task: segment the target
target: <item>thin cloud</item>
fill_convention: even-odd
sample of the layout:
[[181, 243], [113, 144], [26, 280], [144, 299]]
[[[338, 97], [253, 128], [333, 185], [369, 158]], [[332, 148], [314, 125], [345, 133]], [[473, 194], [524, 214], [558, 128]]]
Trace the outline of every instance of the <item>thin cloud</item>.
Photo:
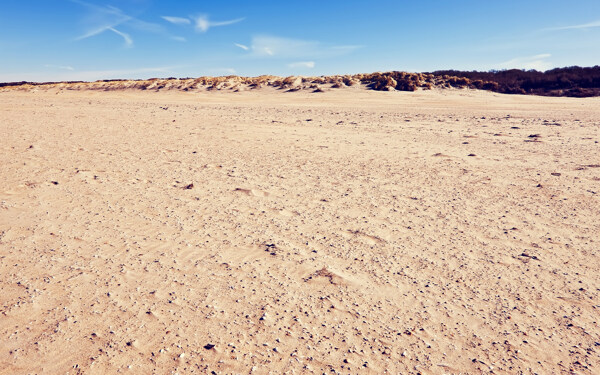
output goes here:
[[86, 33], [81, 35], [81, 36], [75, 38], [76, 42], [77, 41], [89, 38], [100, 34], [108, 30], [109, 30], [115, 26], [117, 26], [122, 23], [120, 22], [117, 23], [107, 24], [97, 28], [91, 30]]
[[193, 25], [194, 29], [198, 32], [202, 32], [203, 33], [207, 32], [210, 28], [215, 27], [231, 25], [242, 21], [246, 18], [240, 18], [224, 21], [214, 22], [209, 19], [208, 15], [200, 15], [188, 18], [172, 16], [164, 16], [160, 17], [169, 22], [178, 25]]
[[144, 21], [134, 18], [132, 18], [126, 22], [127, 25], [135, 29], [140, 31], [158, 34], [166, 34], [166, 31], [164, 27], [158, 24]]
[[126, 33], [119, 31], [111, 27], [106, 30], [109, 30], [115, 33], [123, 38], [125, 42], [125, 46], [129, 48], [133, 46], [133, 41], [130, 36]]
[[72, 2], [86, 7], [91, 12], [83, 18], [83, 22], [90, 25], [89, 30], [75, 39], [76, 40], [81, 40], [93, 37], [132, 19], [133, 18], [125, 14], [118, 8], [111, 6], [102, 7], [79, 0], [69, 0]]
[[252, 39], [251, 47], [252, 53], [255, 56], [261, 57], [276, 56], [284, 58], [309, 56], [313, 54], [320, 49], [319, 43], [314, 41], [308, 41], [296, 39], [268, 36], [257, 36]]
[[185, 42], [188, 40], [184, 37], [180, 36], [172, 36], [171, 39], [181, 42]]
[[191, 24], [191, 20], [187, 18], [178, 17], [166, 16], [162, 16], [163, 19], [171, 23], [179, 25], [184, 25]]
[[213, 75], [232, 75], [236, 73], [236, 70], [232, 68], [214, 68], [206, 71], [208, 74]]
[[47, 65], [43, 65], [48, 68], [52, 68], [64, 70], [72, 71], [76, 70], [71, 66], [65, 66], [57, 65], [45, 64]]
[[140, 20], [126, 14], [121, 10], [113, 6], [100, 6], [80, 0], [70, 0], [71, 2], [87, 8], [88, 12], [81, 21], [88, 26], [88, 31], [75, 38], [76, 42], [82, 40], [104, 33], [106, 31], [110, 31], [115, 33], [123, 38], [127, 47], [133, 46], [133, 40], [129, 34], [116, 29], [119, 25], [126, 25], [134, 29], [145, 32], [149, 32], [159, 34], [166, 34], [165, 29], [160, 25]]
[[335, 50], [347, 52], [351, 52], [358, 49], [365, 47], [361, 45], [339, 45], [341, 46], [336, 46], [330, 47]]
[[584, 29], [595, 28], [600, 27], [600, 20], [596, 21], [594, 21], [589, 23], [574, 25], [560, 27], [550, 28], [545, 29], [543, 30], [552, 31], [565, 30]]
[[551, 54], [546, 53], [532, 56], [514, 58], [510, 60], [498, 64], [499, 67], [506, 69], [534, 69], [540, 71], [544, 71], [550, 69], [552, 65], [547, 59], [551, 58]]
[[324, 58], [344, 55], [353, 52], [362, 46], [348, 46], [326, 45], [317, 41], [304, 40], [265, 35], [259, 35], [252, 38], [249, 50], [251, 55], [249, 56], [267, 58], [265, 57], [300, 59]]
[[225, 21], [216, 22], [210, 21], [207, 15], [201, 15], [194, 18], [195, 24], [194, 26], [196, 31], [201, 32], [207, 32], [211, 27], [215, 27], [231, 25], [242, 21], [246, 18], [239, 18], [231, 20]]
[[248, 51], [250, 48], [247, 46], [242, 44], [236, 43], [234, 43], [234, 45], [246, 51]]
[[301, 62], [296, 62], [288, 64], [288, 67], [293, 68], [314, 68], [315, 66], [315, 62], [313, 61], [303, 61]]

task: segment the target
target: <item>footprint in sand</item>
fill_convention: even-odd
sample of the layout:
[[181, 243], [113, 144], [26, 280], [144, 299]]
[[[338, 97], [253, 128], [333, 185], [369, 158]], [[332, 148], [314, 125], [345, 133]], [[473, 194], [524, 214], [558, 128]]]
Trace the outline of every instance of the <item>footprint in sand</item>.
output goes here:
[[309, 282], [309, 281], [323, 278], [328, 280], [329, 283], [335, 285], [339, 285], [344, 283], [344, 278], [333, 272], [327, 269], [327, 267], [323, 267], [323, 268], [316, 271], [305, 278], [304, 279], [305, 282]]
[[367, 234], [357, 230], [345, 230], [347, 231], [343, 231], [339, 234], [346, 238], [350, 238], [354, 237], [362, 240], [366, 242], [371, 245], [381, 244], [386, 242], [385, 240], [379, 237]]
[[236, 192], [241, 193], [249, 196], [264, 197], [265, 197], [269, 195], [269, 193], [264, 191], [253, 189], [249, 189], [237, 188], [233, 191]]

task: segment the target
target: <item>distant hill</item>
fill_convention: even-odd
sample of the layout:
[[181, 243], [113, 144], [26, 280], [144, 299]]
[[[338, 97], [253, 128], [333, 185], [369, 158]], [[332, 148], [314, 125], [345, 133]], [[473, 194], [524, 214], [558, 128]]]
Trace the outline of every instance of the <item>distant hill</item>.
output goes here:
[[265, 76], [253, 77], [228, 76], [218, 77], [148, 79], [144, 80], [103, 80], [92, 82], [71, 81], [67, 82], [50, 82], [40, 83], [24, 81], [20, 82], [0, 83], [0, 89], [8, 90], [55, 89], [78, 90], [141, 90], [160, 91], [169, 90], [192, 91], [218, 90], [241, 91], [270, 87], [286, 91], [307, 90], [317, 92], [351, 86], [363, 86], [369, 89], [381, 91], [415, 91], [419, 89], [427, 90], [435, 88], [464, 88], [484, 90], [508, 94], [519, 94], [553, 96], [583, 97], [600, 96], [600, 66], [584, 68], [575, 66], [555, 69], [544, 72], [529, 70], [525, 71], [516, 69], [484, 72], [447, 70], [428, 73], [382, 72], [364, 74], [311, 77], [290, 76], [290, 77]]

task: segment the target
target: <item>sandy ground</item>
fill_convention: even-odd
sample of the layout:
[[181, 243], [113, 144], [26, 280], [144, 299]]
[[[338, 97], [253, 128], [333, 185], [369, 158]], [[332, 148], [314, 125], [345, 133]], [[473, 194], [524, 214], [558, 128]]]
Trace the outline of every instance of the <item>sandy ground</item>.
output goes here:
[[0, 92], [0, 374], [210, 373], [475, 374], [600, 374], [600, 100], [501, 95], [477, 91], [379, 92], [350, 89], [321, 93], [284, 93], [267, 90], [236, 93], [69, 92], [65, 91]]

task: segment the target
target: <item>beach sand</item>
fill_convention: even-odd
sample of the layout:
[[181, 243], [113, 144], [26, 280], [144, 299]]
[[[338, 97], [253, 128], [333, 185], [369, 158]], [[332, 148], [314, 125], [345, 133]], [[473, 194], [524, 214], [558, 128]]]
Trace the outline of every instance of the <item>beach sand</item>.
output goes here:
[[319, 93], [278, 91], [268, 88], [246, 92], [180, 92], [31, 90], [0, 93], [0, 374], [210, 373], [239, 374], [357, 374], [599, 374], [600, 366], [600, 98], [579, 99], [503, 95], [471, 90], [439, 90], [408, 92], [374, 92], [355, 87]]

